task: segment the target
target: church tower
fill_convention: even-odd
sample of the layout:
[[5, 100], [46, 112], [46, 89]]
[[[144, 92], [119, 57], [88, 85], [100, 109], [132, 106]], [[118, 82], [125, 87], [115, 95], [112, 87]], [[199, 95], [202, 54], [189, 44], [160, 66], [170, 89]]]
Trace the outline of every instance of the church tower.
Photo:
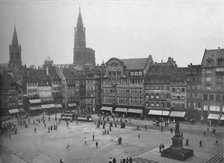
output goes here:
[[13, 36], [12, 43], [13, 44], [9, 45], [9, 55], [10, 53], [9, 62], [9, 67], [17, 67], [22, 65], [21, 56], [21, 45], [19, 45], [17, 36], [16, 27], [14, 27], [14, 31]]
[[73, 64], [77, 65], [78, 66], [82, 67], [86, 65], [96, 66], [95, 65], [95, 51], [93, 49], [89, 48], [86, 47], [85, 29], [85, 26], [84, 28], [80, 7], [79, 9], [79, 13], [76, 27], [75, 28], [75, 34], [74, 45], [73, 54], [74, 52], [73, 60]]

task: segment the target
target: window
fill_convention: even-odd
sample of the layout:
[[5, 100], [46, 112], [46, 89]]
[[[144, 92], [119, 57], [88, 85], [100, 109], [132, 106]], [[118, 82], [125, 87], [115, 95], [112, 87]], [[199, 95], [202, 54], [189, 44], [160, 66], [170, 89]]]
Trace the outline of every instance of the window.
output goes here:
[[212, 101], [214, 100], [214, 95], [209, 95], [209, 100]]
[[220, 95], [216, 95], [216, 101], [220, 101]]
[[175, 92], [177, 90], [174, 88], [172, 88], [172, 91]]
[[204, 101], [207, 101], [208, 99], [207, 93], [206, 95], [205, 93], [203, 97]]
[[181, 92], [185, 92], [185, 88], [180, 89], [183, 91]]
[[207, 77], [206, 80], [206, 82], [211, 82], [211, 77]]

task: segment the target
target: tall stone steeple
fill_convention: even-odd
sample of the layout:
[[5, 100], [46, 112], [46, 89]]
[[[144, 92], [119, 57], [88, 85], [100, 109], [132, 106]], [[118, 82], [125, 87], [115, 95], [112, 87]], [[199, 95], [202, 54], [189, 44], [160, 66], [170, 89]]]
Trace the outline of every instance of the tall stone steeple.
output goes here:
[[14, 31], [12, 40], [12, 44], [10, 45], [9, 46], [9, 55], [10, 53], [9, 62], [9, 67], [13, 67], [20, 66], [22, 65], [21, 56], [21, 44], [20, 46], [18, 40], [17, 36], [16, 27], [14, 27]]
[[77, 23], [77, 25], [75, 29], [75, 43], [74, 47], [77, 48], [86, 48], [86, 44], [85, 33], [85, 26], [84, 28], [81, 14], [81, 10], [79, 7], [79, 13]]
[[79, 12], [78, 17], [77, 24], [75, 28], [75, 37], [74, 41], [73, 58], [73, 63], [74, 65], [82, 67], [87, 65], [90, 66], [95, 66], [95, 52], [93, 49], [89, 48], [86, 47], [85, 29], [82, 18], [81, 14], [81, 10], [79, 7]]

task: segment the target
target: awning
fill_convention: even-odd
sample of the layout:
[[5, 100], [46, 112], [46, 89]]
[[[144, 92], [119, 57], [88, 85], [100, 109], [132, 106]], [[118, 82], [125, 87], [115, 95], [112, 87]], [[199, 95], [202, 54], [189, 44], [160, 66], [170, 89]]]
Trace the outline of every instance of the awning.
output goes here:
[[69, 103], [68, 105], [69, 107], [73, 107], [77, 106], [76, 103]]
[[16, 108], [17, 109], [12, 109], [8, 110], [10, 114], [20, 113], [18, 112], [20, 111]]
[[142, 114], [142, 109], [128, 109], [128, 111], [126, 112], [131, 113], [135, 113]]
[[112, 111], [112, 108], [110, 107], [103, 107], [99, 110], [104, 111]]
[[55, 104], [55, 107], [58, 108], [62, 108], [62, 105], [60, 104]]
[[220, 119], [220, 120], [224, 120], [224, 115], [222, 115]]
[[41, 106], [30, 106], [30, 108], [29, 106], [30, 110], [34, 111], [35, 110], [41, 110], [42, 109]]
[[113, 111], [120, 112], [122, 112], [126, 113], [127, 112], [127, 108], [117, 108]]
[[148, 114], [151, 115], [157, 115], [164, 116], [168, 116], [170, 112], [165, 110], [150, 110]]
[[36, 104], [41, 103], [41, 100], [39, 99], [31, 99], [33, 100], [29, 100], [30, 104]]
[[177, 111], [171, 111], [170, 115], [168, 116], [173, 117], [180, 117], [181, 118], [185, 117], [186, 112], [181, 111], [183, 112]]
[[206, 119], [215, 120], [219, 120], [220, 119], [220, 115], [218, 114], [209, 114], [208, 118]]
[[40, 108], [45, 109], [54, 108], [56, 106], [53, 104], [45, 104], [40, 106], [42, 107]]

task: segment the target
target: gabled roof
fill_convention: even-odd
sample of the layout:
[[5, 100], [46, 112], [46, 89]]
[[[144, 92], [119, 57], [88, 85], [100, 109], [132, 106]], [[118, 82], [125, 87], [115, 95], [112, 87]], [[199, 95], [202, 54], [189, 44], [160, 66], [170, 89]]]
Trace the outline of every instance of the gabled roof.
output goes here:
[[[224, 59], [224, 49], [217, 48], [219, 49], [216, 49], [206, 50], [206, 48], [204, 54], [201, 65], [203, 67], [215, 67], [219, 66], [224, 67], [224, 64], [218, 64], [218, 59], [222, 59], [220, 58]], [[213, 60], [213, 63], [211, 64], [208, 63], [208, 60]]]
[[147, 63], [148, 59], [149, 58], [133, 58], [131, 59], [120, 59], [126, 66], [127, 70], [133, 70], [138, 69], [136, 70], [144, 69]]

